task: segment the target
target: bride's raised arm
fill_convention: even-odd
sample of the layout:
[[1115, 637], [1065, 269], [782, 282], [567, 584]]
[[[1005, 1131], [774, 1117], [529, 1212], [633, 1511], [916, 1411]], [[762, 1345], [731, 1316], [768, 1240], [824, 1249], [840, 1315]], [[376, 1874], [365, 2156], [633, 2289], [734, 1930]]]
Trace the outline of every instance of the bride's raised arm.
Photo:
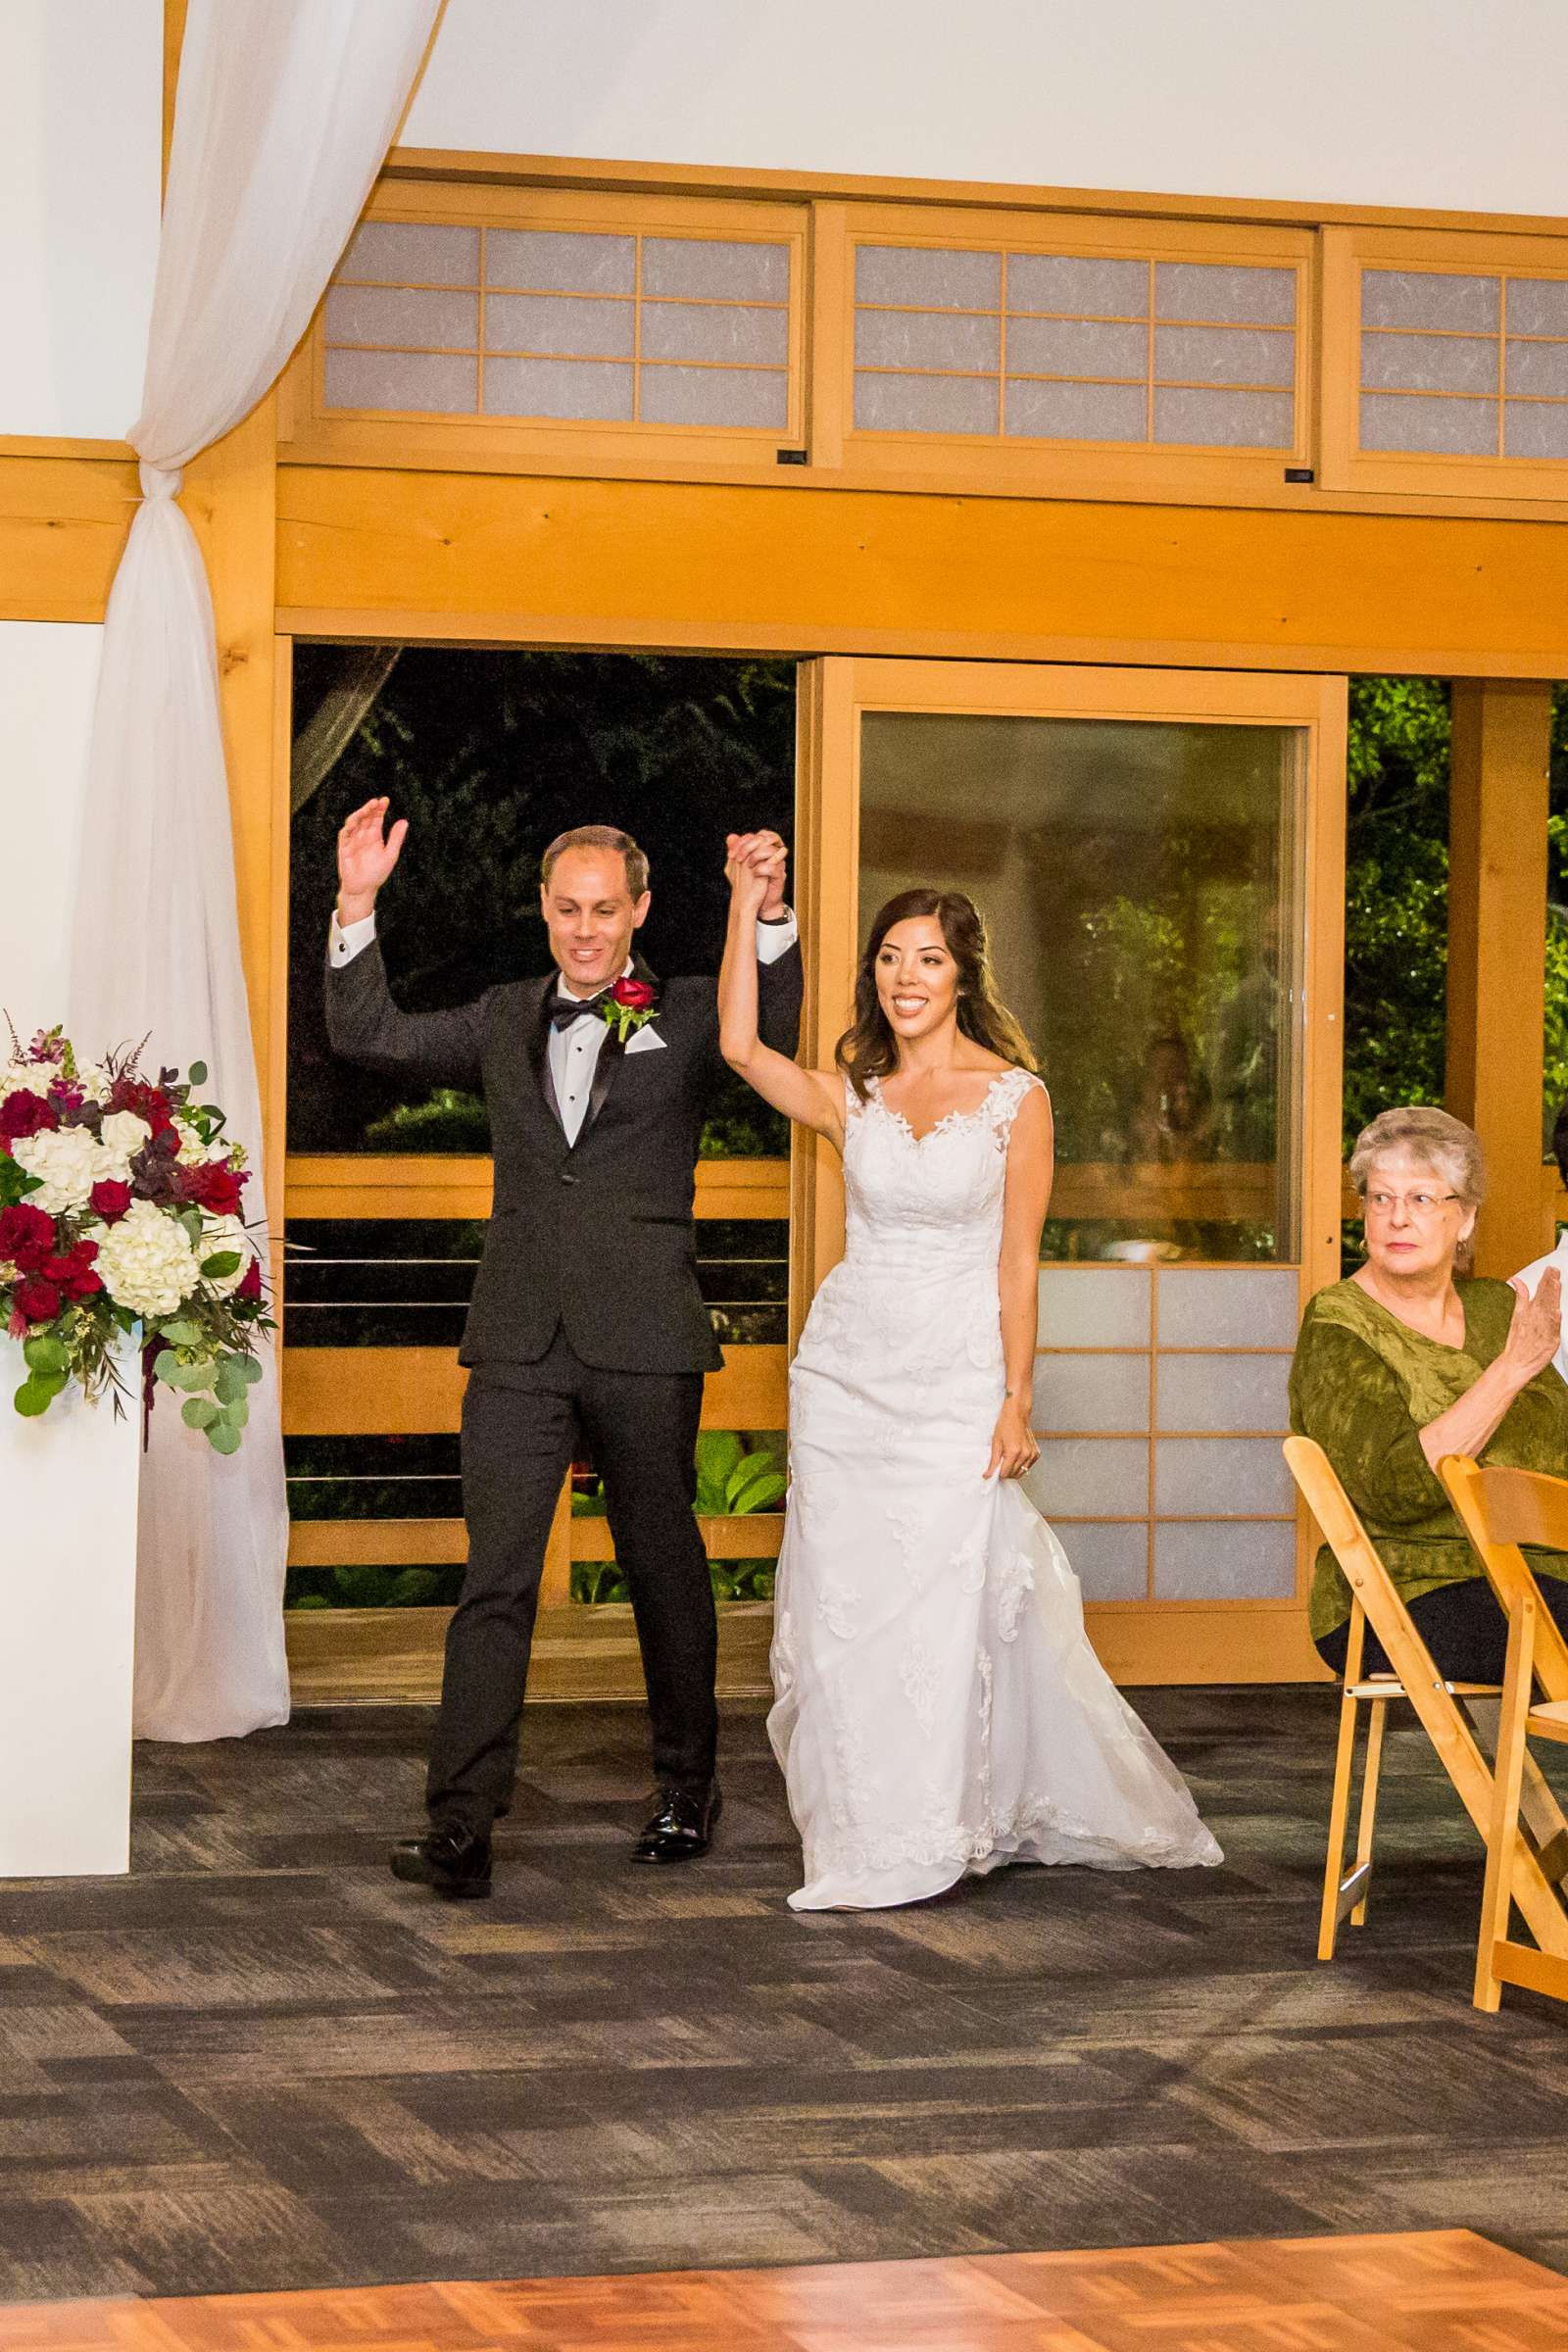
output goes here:
[[725, 864], [731, 899], [718, 990], [721, 1053], [726, 1062], [768, 1103], [794, 1121], [821, 1133], [842, 1150], [844, 1133], [843, 1083], [836, 1072], [808, 1071], [760, 1042], [758, 1031], [757, 919], [767, 889], [767, 875], [750, 860], [731, 859]]

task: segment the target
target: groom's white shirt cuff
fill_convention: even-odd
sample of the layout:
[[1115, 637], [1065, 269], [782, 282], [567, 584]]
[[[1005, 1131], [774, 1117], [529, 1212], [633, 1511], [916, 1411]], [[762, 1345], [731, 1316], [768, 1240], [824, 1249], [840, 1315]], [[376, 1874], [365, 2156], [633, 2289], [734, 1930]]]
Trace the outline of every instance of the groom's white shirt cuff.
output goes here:
[[[346, 965], [375, 937], [376, 925], [373, 913], [341, 927], [334, 911], [330, 924], [328, 948], [329, 961], [334, 968]], [[784, 955], [798, 941], [799, 925], [793, 909], [786, 909], [784, 919], [772, 922], [759, 921], [757, 928], [757, 954], [760, 963], [770, 963]]]

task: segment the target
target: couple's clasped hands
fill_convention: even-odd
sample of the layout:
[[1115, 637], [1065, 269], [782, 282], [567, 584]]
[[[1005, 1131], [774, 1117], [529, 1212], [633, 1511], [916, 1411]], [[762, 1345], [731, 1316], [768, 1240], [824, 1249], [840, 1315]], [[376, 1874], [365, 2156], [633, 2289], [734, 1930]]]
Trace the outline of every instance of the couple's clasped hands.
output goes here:
[[765, 920], [777, 915], [785, 905], [787, 855], [785, 843], [775, 831], [765, 830], [727, 835], [725, 876], [740, 912]]

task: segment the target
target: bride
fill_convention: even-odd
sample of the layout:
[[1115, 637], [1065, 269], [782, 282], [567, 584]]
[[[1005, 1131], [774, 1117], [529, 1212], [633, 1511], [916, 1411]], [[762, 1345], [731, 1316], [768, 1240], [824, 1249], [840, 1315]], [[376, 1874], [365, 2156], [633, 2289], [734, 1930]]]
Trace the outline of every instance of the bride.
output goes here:
[[770, 1733], [804, 1848], [806, 1884], [789, 1898], [794, 1909], [902, 1905], [1011, 1861], [1180, 1867], [1222, 1859], [1178, 1773], [1105, 1677], [1084, 1634], [1079, 1588], [1059, 1544], [1014, 1481], [1039, 1458], [1029, 1420], [1037, 1317], [1038, 1245], [1054, 1173], [1051, 1105], [1024, 1036], [995, 993], [982, 917], [960, 891], [905, 890], [877, 913], [857, 976], [854, 1023], [837, 1044], [834, 1070], [806, 1071], [758, 1041], [755, 921], [766, 876], [732, 860], [730, 919], [720, 984], [721, 1052], [767, 1102], [830, 1140], [845, 1159], [847, 1253], [818, 1290], [790, 1377], [789, 1509], [777, 1575]]

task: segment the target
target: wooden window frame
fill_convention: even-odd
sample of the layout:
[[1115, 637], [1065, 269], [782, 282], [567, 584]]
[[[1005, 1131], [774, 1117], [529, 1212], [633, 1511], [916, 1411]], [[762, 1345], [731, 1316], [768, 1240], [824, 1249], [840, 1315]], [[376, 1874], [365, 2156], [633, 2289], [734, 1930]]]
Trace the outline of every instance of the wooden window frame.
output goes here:
[[[1358, 438], [1361, 384], [1361, 278], [1366, 268], [1409, 272], [1559, 278], [1568, 283], [1568, 237], [1330, 226], [1322, 230], [1321, 431], [1320, 476], [1326, 490], [1406, 496], [1429, 508], [1481, 499], [1548, 502], [1559, 509], [1568, 494], [1568, 461], [1362, 451]], [[1495, 400], [1500, 410], [1507, 396], [1501, 371]], [[1506, 340], [1506, 316], [1499, 319], [1498, 342]]]
[[[1310, 466], [1316, 346], [1316, 238], [1311, 230], [998, 211], [866, 207], [844, 208], [843, 320], [835, 378], [818, 363], [813, 380], [813, 418], [829, 403], [837, 411], [846, 469], [942, 488], [982, 466], [989, 486], [1004, 494], [1154, 496], [1169, 489], [1239, 496], [1283, 488], [1285, 470]], [[859, 429], [855, 426], [855, 256], [861, 243], [908, 248], [1041, 253], [1078, 258], [1288, 269], [1296, 272], [1294, 428], [1290, 449], [1260, 450], [1113, 441], [1052, 441], [1012, 436]]]
[[806, 208], [695, 198], [457, 183], [408, 185], [382, 180], [365, 207], [364, 222], [688, 237], [696, 241], [749, 240], [786, 245], [790, 258], [787, 423], [782, 427], [702, 427], [642, 421], [558, 419], [329, 409], [324, 398], [325, 296], [279, 386], [279, 455], [285, 462], [475, 470], [574, 470], [602, 474], [665, 471], [672, 466], [774, 473], [780, 448], [800, 448], [805, 435], [808, 217]]

